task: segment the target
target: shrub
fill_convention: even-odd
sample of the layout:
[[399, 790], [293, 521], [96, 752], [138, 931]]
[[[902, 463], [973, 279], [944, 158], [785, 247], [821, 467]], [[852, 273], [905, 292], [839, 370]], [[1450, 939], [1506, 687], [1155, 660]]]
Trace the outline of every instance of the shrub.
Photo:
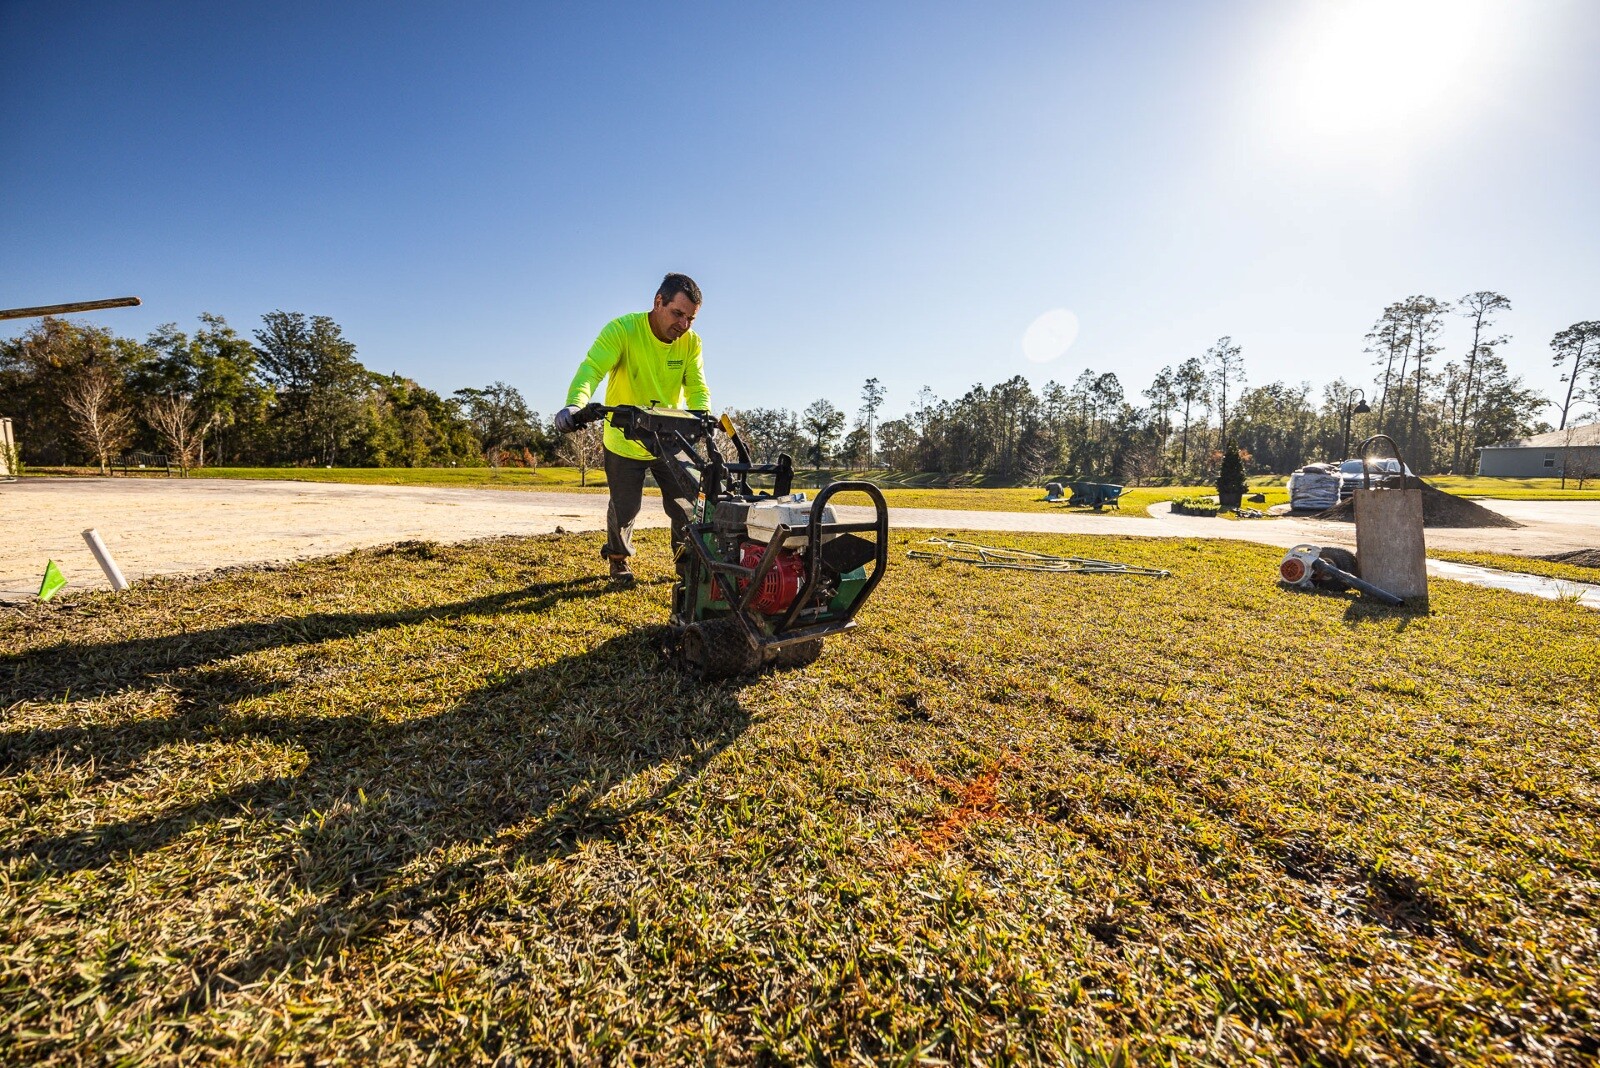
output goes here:
[[1178, 514], [1208, 517], [1213, 517], [1217, 515], [1220, 509], [1219, 501], [1215, 497], [1203, 496], [1194, 496], [1175, 499], [1172, 503], [1172, 511]]
[[1217, 483], [1219, 499], [1224, 510], [1234, 510], [1238, 508], [1247, 486], [1244, 476], [1243, 462], [1236, 444], [1229, 441], [1223, 457]]

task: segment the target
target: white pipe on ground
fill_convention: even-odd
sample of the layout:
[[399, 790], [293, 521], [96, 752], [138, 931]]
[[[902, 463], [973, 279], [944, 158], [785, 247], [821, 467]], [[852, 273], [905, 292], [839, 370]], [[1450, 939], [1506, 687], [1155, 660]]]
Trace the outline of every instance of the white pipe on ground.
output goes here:
[[115, 591], [127, 590], [129, 584], [98, 533], [93, 527], [82, 532], [83, 537]]

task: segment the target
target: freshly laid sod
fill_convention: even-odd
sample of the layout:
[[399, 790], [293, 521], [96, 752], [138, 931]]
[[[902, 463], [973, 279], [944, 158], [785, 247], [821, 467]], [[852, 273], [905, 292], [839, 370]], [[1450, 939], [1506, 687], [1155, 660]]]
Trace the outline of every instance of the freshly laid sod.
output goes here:
[[1543, 560], [1538, 558], [1499, 553], [1440, 550], [1430, 550], [1428, 556], [1443, 560], [1588, 584], [1600, 584], [1600, 568], [1596, 568]]
[[905, 561], [902, 535], [880, 595], [810, 669], [705, 687], [661, 668], [652, 649], [666, 613], [666, 545], [656, 531], [642, 535], [644, 584], [614, 593], [599, 580], [594, 537], [544, 537], [445, 547], [421, 544], [28, 607], [0, 624], [0, 1063], [605, 1063], [1592, 1064], [1600, 1046], [1600, 614], [1570, 605], [1436, 581], [1431, 615], [1277, 587], [1277, 549], [1219, 542], [1018, 537], [1006, 544], [1171, 568], [1170, 579], [1034, 574]]

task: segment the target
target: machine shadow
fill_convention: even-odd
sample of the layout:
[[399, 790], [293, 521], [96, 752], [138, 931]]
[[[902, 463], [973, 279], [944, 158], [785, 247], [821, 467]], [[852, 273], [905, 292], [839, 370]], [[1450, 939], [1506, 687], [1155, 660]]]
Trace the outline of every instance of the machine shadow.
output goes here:
[[[200, 828], [241, 821], [274, 839], [247, 876], [316, 899], [243, 945], [218, 937], [197, 956], [197, 984], [170, 1010], [184, 1012], [208, 1001], [214, 992], [367, 941], [462, 895], [490, 876], [574, 850], [590, 839], [626, 837], [630, 818], [660, 806], [744, 732], [750, 717], [738, 698], [742, 682], [701, 685], [663, 666], [657, 650], [661, 636], [651, 627], [612, 639], [591, 650], [512, 675], [472, 693], [445, 712], [392, 722], [363, 716], [287, 717], [226, 715], [213, 724], [209, 737], [219, 740], [260, 739], [297, 746], [306, 756], [303, 772], [261, 781], [153, 816], [15, 845], [1, 859], [63, 873], [99, 868], [169, 846]], [[613, 788], [654, 772], [652, 783], [623, 804], [605, 800]], [[83, 760], [100, 747], [90, 731]]]
[[1428, 617], [1432, 611], [1428, 604], [1410, 600], [1399, 606], [1387, 606], [1376, 601], [1358, 596], [1350, 601], [1345, 611], [1343, 621], [1348, 626], [1358, 626], [1385, 623], [1397, 623], [1396, 630], [1406, 630], [1414, 619]]
[[1318, 587], [1304, 590], [1280, 584], [1280, 588], [1292, 588], [1297, 595], [1321, 598], [1345, 603], [1343, 622], [1348, 626], [1358, 626], [1394, 622], [1398, 623], [1397, 630], [1405, 630], [1414, 618], [1425, 618], [1430, 615], [1431, 610], [1428, 604], [1409, 601], [1400, 606], [1385, 605], [1354, 590], [1335, 590]]

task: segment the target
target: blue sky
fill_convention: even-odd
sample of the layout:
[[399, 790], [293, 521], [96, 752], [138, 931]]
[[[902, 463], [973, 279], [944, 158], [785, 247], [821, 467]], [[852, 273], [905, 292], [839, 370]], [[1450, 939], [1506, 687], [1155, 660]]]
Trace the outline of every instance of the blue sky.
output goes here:
[[[0, 0], [0, 146], [0, 305], [16, 306], [137, 293], [146, 304], [94, 319], [127, 335], [216, 311], [246, 333], [273, 308], [334, 316], [371, 369], [404, 373], [441, 392], [505, 379], [545, 414], [558, 406], [576, 364], [605, 320], [644, 307], [665, 270], [690, 272], [707, 294], [698, 326], [717, 405], [801, 407], [822, 395], [851, 410], [868, 375], [888, 386], [888, 413], [905, 412], [923, 384], [946, 398], [1017, 374], [1069, 382], [1085, 368], [1116, 371], [1133, 399], [1155, 372], [1231, 334], [1242, 346], [1250, 383], [1371, 377], [1361, 338], [1386, 303], [1419, 292], [1449, 299], [1486, 287], [1511, 297], [1506, 355], [1514, 370], [1553, 396], [1549, 336], [1600, 308], [1600, 3], [1577, 0], [1210, 0], [1180, 3], [686, 5], [53, 3]], [[1023, 335], [1053, 309], [1073, 313], [1077, 340], [1053, 360], [1029, 359]], [[1445, 355], [1459, 355], [1466, 337], [1452, 326]]]

